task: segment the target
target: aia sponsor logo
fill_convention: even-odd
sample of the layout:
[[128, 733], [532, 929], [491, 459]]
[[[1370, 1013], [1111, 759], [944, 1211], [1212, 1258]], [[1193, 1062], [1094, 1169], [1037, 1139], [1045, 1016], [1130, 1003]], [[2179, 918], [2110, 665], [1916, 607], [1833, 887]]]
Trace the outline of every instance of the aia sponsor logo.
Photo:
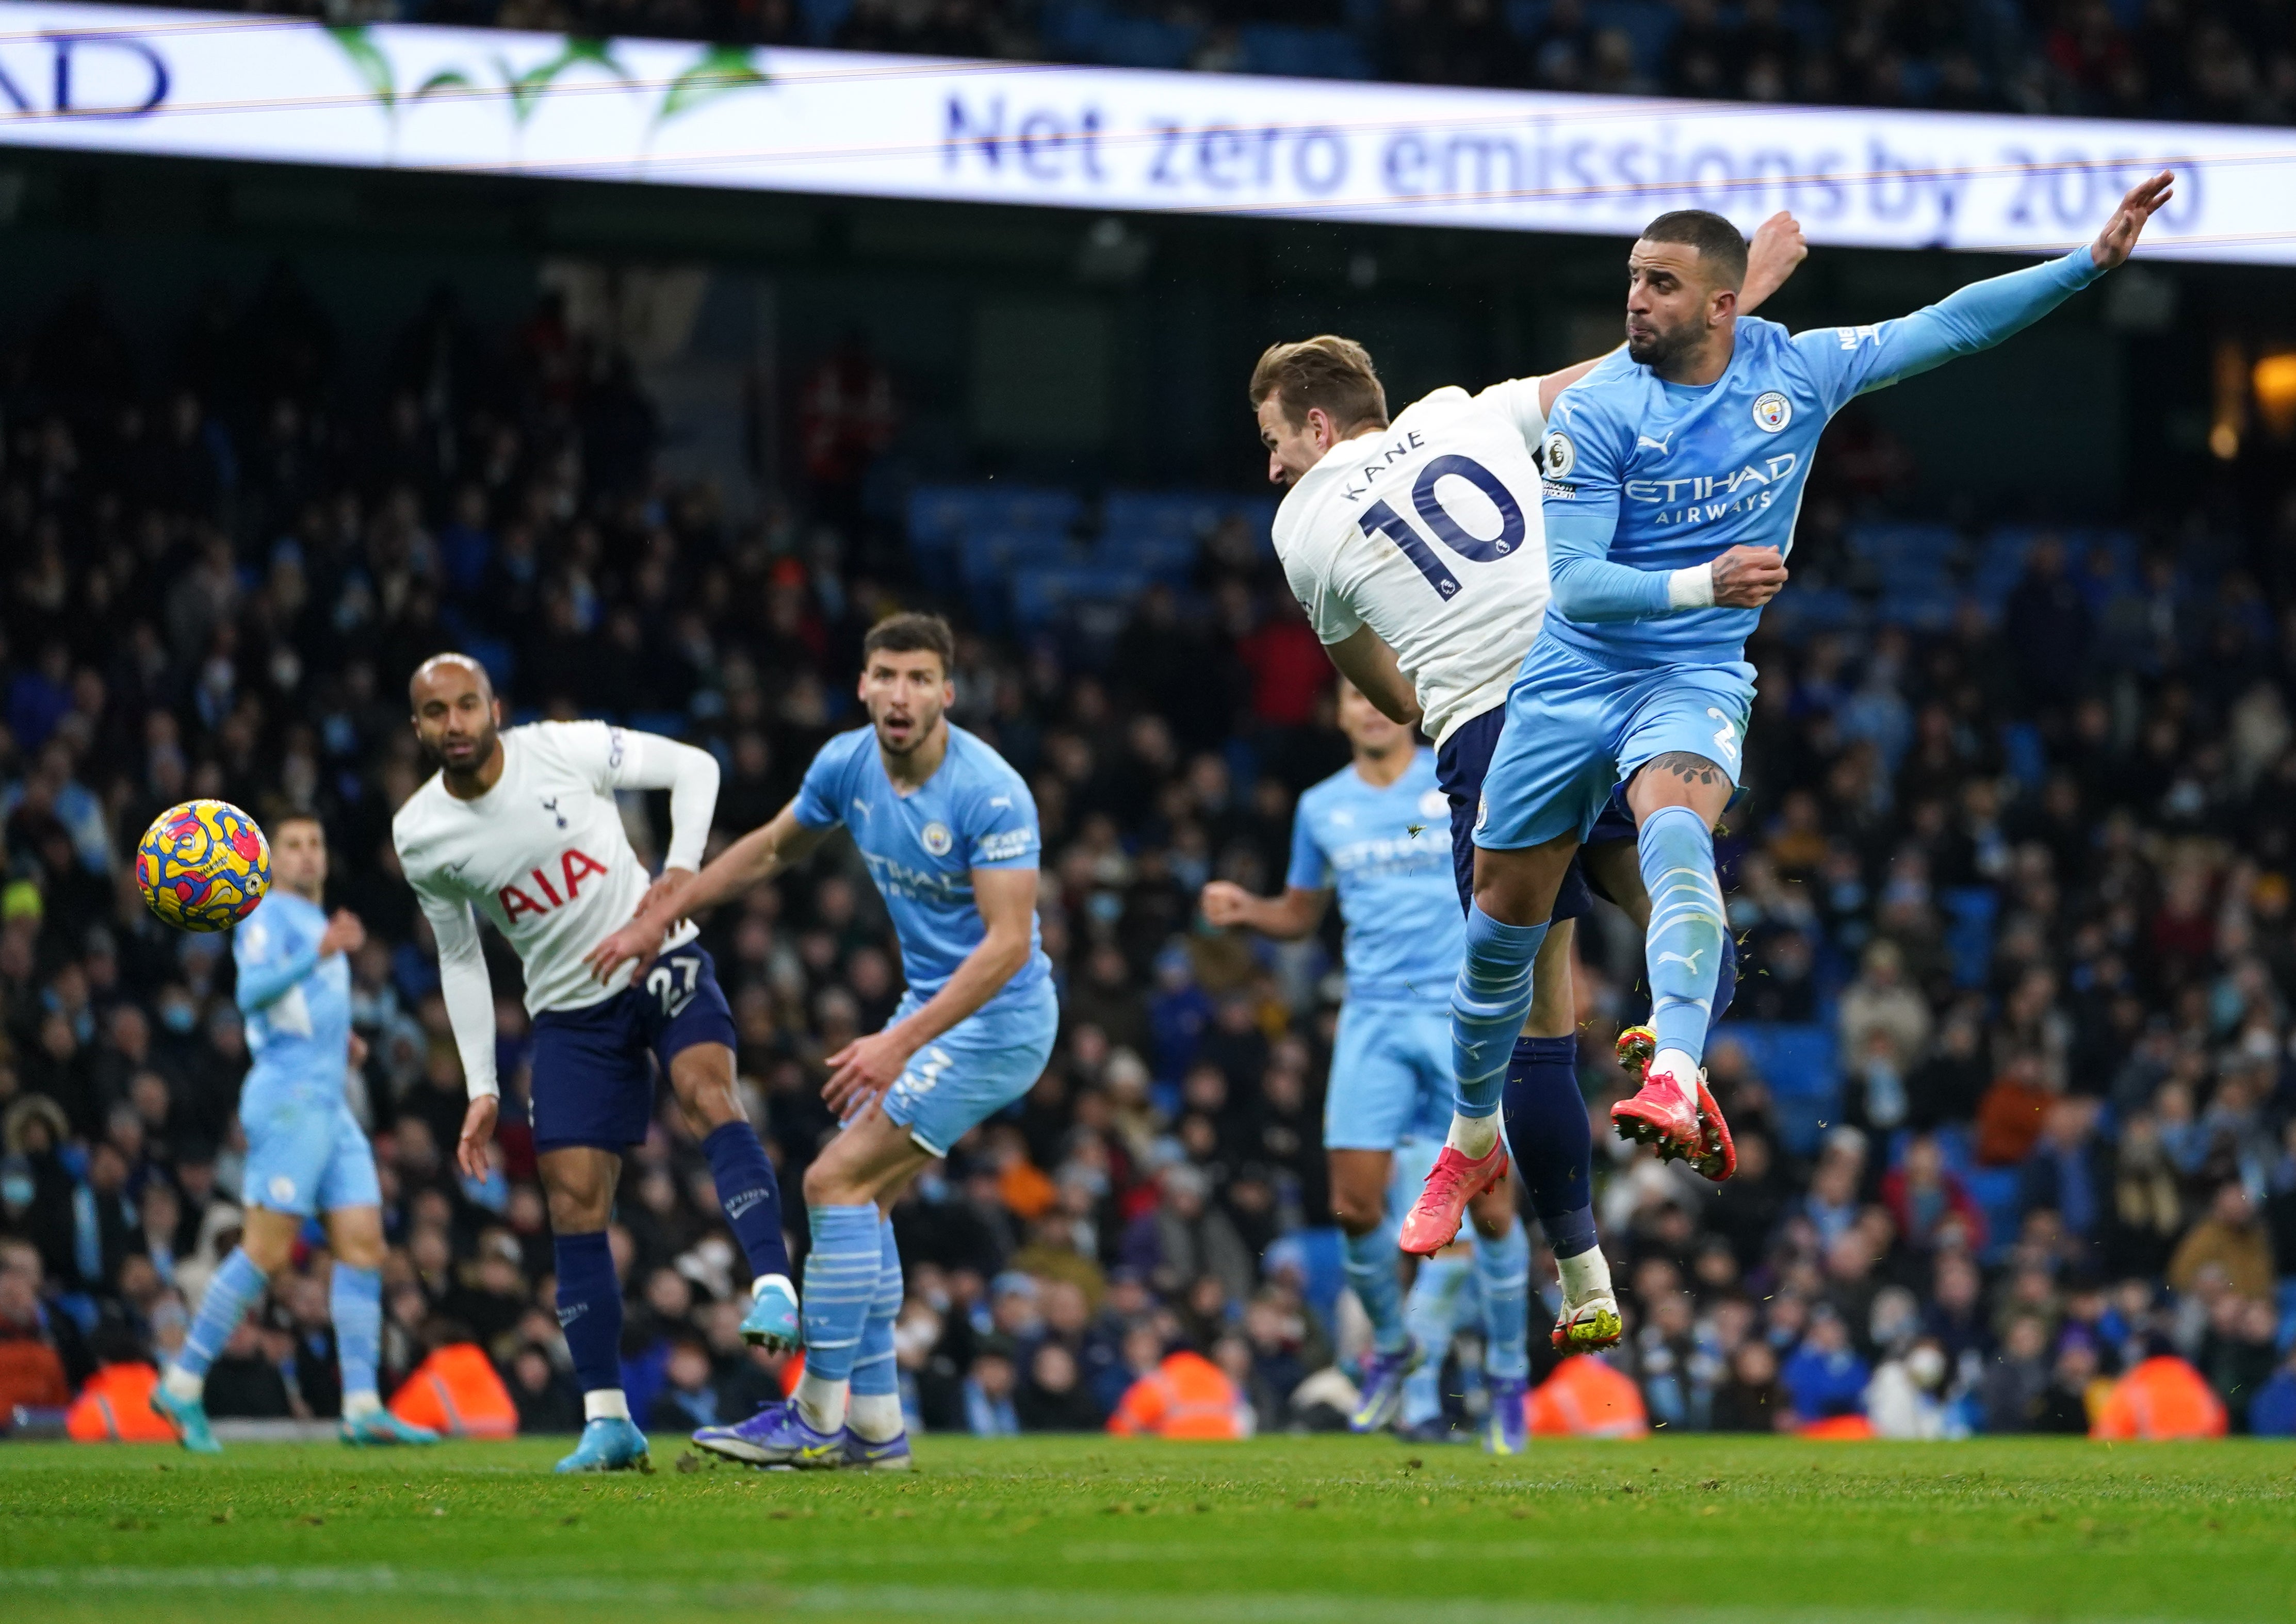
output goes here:
[[608, 874], [607, 866], [578, 849], [570, 849], [562, 855], [554, 881], [546, 865], [533, 868], [525, 881], [504, 885], [496, 893], [506, 923], [524, 914], [545, 915], [577, 899], [584, 879]]

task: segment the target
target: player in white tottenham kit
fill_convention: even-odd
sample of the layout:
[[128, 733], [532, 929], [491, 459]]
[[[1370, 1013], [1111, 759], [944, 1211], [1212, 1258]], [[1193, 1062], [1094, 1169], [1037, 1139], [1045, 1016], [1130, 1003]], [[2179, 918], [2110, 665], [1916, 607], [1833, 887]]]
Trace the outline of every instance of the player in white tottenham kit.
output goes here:
[[639, 984], [628, 964], [601, 982], [585, 958], [635, 913], [650, 883], [622, 825], [616, 791], [669, 789], [672, 829], [664, 876], [698, 871], [713, 813], [719, 770], [709, 754], [668, 739], [594, 722], [541, 723], [506, 730], [486, 670], [466, 656], [444, 653], [423, 663], [409, 684], [416, 733], [439, 770], [396, 814], [392, 831], [398, 858], [436, 936], [445, 997], [471, 1099], [456, 1157], [466, 1174], [483, 1177], [497, 1112], [493, 996], [472, 907], [500, 930], [521, 959], [533, 1027], [531, 1119], [555, 1244], [557, 1311], [585, 1397], [586, 1431], [560, 1472], [619, 1470], [644, 1464], [646, 1442], [630, 1418], [619, 1370], [623, 1301], [606, 1234], [623, 1151], [647, 1136], [657, 1062], [708, 1156], [719, 1201], [752, 1268], [752, 1306], [742, 1332], [759, 1345], [792, 1348], [800, 1337], [776, 1178], [736, 1093], [731, 1012], [690, 922], [673, 930]]
[[[1255, 369], [1250, 391], [1273, 482], [1289, 487], [1272, 532], [1288, 580], [1335, 664], [1383, 713], [1418, 725], [1438, 745], [1439, 780], [1449, 800], [1456, 878], [1463, 908], [1469, 903], [1481, 776], [1504, 722], [1507, 693], [1542, 623], [1550, 594], [1535, 453], [1554, 398], [1596, 364], [1590, 360], [1546, 377], [1509, 380], [1472, 396], [1455, 387], [1437, 390], [1390, 420], [1371, 357], [1353, 341], [1328, 336], [1269, 349]], [[1512, 1054], [1454, 1054], [1460, 1087], [1450, 1134], [1428, 1189], [1444, 1197], [1430, 1214], [1424, 1197], [1400, 1236], [1404, 1250], [1429, 1256], [1452, 1241], [1470, 1204], [1485, 1233], [1504, 1229], [1513, 1205], [1496, 1118], [1504, 1091], [1510, 1137], [1533, 1204], [1557, 1259], [1566, 1301], [1552, 1339], [1565, 1352], [1615, 1343], [1621, 1328], [1591, 1213], [1591, 1132], [1577, 1085], [1569, 923], [1593, 905], [1585, 878], [1574, 873], [1565, 886], [1535, 972], [1532, 1010]], [[1628, 822], [1590, 841], [1584, 857], [1608, 894], [1638, 916], [1648, 912]], [[1806, 252], [1798, 224], [1782, 212], [1756, 234], [1744, 295], [1757, 304], [1781, 285]], [[1454, 1002], [1483, 993], [1461, 984]]]

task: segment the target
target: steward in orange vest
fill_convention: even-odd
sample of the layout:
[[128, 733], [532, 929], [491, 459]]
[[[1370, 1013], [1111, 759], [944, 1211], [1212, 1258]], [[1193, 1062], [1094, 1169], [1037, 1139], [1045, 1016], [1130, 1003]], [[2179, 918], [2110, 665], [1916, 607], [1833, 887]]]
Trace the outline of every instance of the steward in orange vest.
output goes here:
[[2228, 1431], [2226, 1407], [2196, 1369], [2185, 1361], [2172, 1356], [2159, 1356], [2141, 1361], [2111, 1389], [2091, 1429], [2091, 1437], [2108, 1439], [2151, 1439], [2220, 1438]]
[[1106, 1426], [1111, 1433], [1126, 1436], [1150, 1435], [1169, 1439], [1236, 1439], [1250, 1435], [1238, 1390], [1223, 1371], [1202, 1356], [1183, 1349], [1166, 1356], [1157, 1369], [1139, 1378], [1126, 1391]]
[[150, 1398], [159, 1382], [158, 1371], [152, 1366], [137, 1362], [104, 1366], [85, 1385], [66, 1413], [67, 1436], [80, 1442], [129, 1442], [173, 1444], [177, 1440], [176, 1431], [151, 1408]]

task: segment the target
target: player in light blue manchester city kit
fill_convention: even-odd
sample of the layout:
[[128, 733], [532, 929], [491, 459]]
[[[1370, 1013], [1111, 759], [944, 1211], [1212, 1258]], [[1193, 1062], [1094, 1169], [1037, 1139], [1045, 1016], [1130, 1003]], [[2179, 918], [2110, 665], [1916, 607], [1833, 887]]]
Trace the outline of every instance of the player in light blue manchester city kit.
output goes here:
[[1612, 1111], [1619, 1132], [1726, 1177], [1733, 1156], [1699, 1067], [1725, 923], [1710, 832], [1736, 787], [1756, 674], [1742, 656], [1762, 605], [1779, 590], [1810, 463], [1827, 420], [1852, 398], [2005, 340], [2127, 258], [2148, 217], [2169, 200], [2172, 177], [2164, 172], [2130, 190], [2096, 240], [2058, 260], [1975, 283], [1901, 320], [1800, 332], [1735, 314], [1746, 245], [1721, 217], [1689, 209], [1659, 217], [1630, 252], [1627, 343], [1557, 398], [1544, 446], [1545, 509], [1554, 597], [1542, 636], [1524, 659], [1486, 783], [1463, 986], [1525, 984], [1521, 1001], [1457, 1021], [1461, 1046], [1512, 1041], [1528, 998], [1527, 972], [1570, 857], [1620, 782], [1639, 826], [1639, 857], [1652, 906], [1645, 942], [1653, 1029], [1642, 1091]]
[[[1263, 899], [1226, 881], [1205, 886], [1201, 903], [1208, 922], [1292, 939], [1316, 931], [1335, 890], [1343, 923], [1347, 989], [1330, 1068], [1324, 1126], [1335, 1214], [1342, 1229], [1346, 1276], [1372, 1324], [1374, 1341], [1352, 1424], [1358, 1432], [1384, 1429], [1396, 1419], [1407, 1378], [1444, 1349], [1414, 1337], [1417, 1295], [1447, 1272], [1423, 1265], [1407, 1309], [1398, 1284], [1398, 1208], [1390, 1199], [1398, 1149], [1423, 1141], [1429, 1163], [1449, 1128], [1451, 1082], [1448, 998], [1463, 948], [1463, 928], [1451, 862], [1448, 799], [1438, 779], [1436, 756], [1342, 678], [1338, 723], [1354, 748], [1352, 764], [1300, 796], [1284, 894]], [[1521, 1448], [1529, 1264], [1528, 1239], [1510, 1202], [1475, 1208], [1474, 1266], [1487, 1316], [1495, 1419], [1485, 1443], [1496, 1453]]]
[[1059, 1017], [1050, 964], [1038, 941], [1036, 905], [1041, 841], [1033, 799], [1021, 776], [979, 737], [947, 723], [954, 637], [939, 618], [906, 613], [880, 623], [865, 638], [859, 692], [871, 724], [832, 740], [815, 759], [791, 804], [695, 874], [661, 882], [603, 952], [609, 960], [650, 956], [670, 923], [742, 891], [809, 855], [840, 823], [849, 830], [889, 908], [900, 945], [907, 992], [889, 1025], [832, 1055], [824, 1095], [844, 1126], [805, 1174], [812, 1248], [806, 1263], [802, 1317], [808, 1365], [796, 1395], [738, 1425], [706, 1428], [693, 1436], [700, 1448], [750, 1464], [902, 1468], [911, 1460], [897, 1390], [892, 1327], [904, 1293], [889, 1208], [912, 1177], [975, 1125], [1029, 1091], [1049, 1059]]
[[365, 942], [362, 923], [348, 911], [329, 916], [320, 904], [327, 873], [324, 833], [316, 818], [294, 815], [271, 831], [275, 883], [264, 901], [235, 931], [236, 994], [253, 1065], [242, 1087], [239, 1112], [247, 1144], [242, 1193], [246, 1210], [242, 1239], [211, 1278], [182, 1351], [153, 1392], [152, 1406], [193, 1452], [218, 1452], [202, 1403], [206, 1373], [274, 1275], [289, 1262], [296, 1238], [309, 1218], [323, 1216], [332, 1252], [330, 1310], [336, 1334], [342, 1389], [341, 1437], [351, 1445], [436, 1443], [435, 1433], [400, 1422], [380, 1405], [377, 1374], [381, 1337], [381, 1267], [384, 1256], [379, 1184], [372, 1150], [345, 1097], [346, 1073], [358, 1045], [351, 1028], [348, 956]]

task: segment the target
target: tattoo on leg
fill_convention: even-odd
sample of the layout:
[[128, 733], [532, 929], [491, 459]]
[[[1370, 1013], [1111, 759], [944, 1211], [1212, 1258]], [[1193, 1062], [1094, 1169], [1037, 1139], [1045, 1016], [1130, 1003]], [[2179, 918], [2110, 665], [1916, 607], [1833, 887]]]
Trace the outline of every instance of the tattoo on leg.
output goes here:
[[1709, 759], [1693, 752], [1678, 751], [1665, 753], [1652, 758], [1646, 765], [1646, 770], [1672, 775], [1685, 782], [1710, 786], [1726, 781], [1720, 768]]

